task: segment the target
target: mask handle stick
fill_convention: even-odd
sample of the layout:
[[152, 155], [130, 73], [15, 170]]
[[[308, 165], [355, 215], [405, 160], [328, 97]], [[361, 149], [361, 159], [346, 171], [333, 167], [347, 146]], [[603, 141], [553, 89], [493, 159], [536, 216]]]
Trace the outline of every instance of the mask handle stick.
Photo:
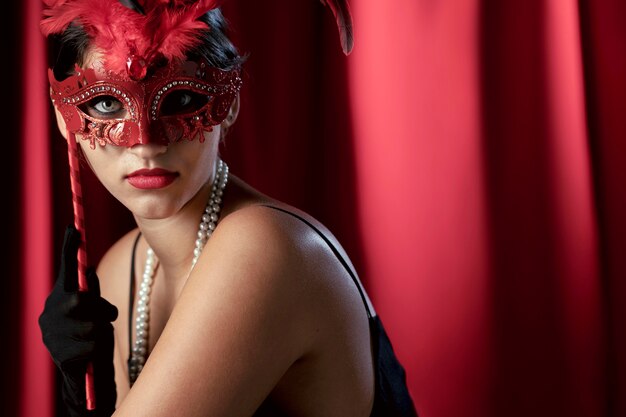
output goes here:
[[[68, 154], [73, 205], [74, 221], [75, 228], [81, 233], [82, 240], [78, 250], [78, 283], [79, 291], [87, 291], [88, 287], [86, 277], [87, 259], [86, 246], [86, 239], [84, 223], [83, 200], [82, 190], [80, 178], [80, 163], [78, 159], [78, 147], [74, 133], [68, 132]], [[86, 397], [87, 410], [95, 410], [96, 402], [93, 377], [93, 363], [88, 363], [85, 377]]]

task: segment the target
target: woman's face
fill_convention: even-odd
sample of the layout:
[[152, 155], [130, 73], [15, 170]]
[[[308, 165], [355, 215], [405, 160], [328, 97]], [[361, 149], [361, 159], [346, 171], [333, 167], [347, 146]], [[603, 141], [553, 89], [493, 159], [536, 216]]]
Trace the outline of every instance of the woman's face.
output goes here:
[[132, 212], [136, 217], [156, 219], [169, 217], [178, 212], [212, 177], [217, 158], [220, 129], [218, 125], [212, 132], [206, 133], [203, 144], [199, 140], [175, 142], [169, 145], [149, 144], [134, 145], [130, 148], [110, 145], [91, 148], [88, 142], [78, 139], [83, 152], [95, 174], [109, 192]]
[[[165, 144], [161, 141], [146, 140], [132, 146], [116, 146], [110, 143], [104, 145], [92, 143], [77, 134], [76, 139], [95, 174], [109, 192], [132, 212], [135, 216], [153, 219], [166, 218], [175, 214], [212, 178], [217, 158], [222, 126], [217, 124], [209, 131], [202, 132], [204, 140], [200, 141], [198, 137], [192, 138], [183, 138], [179, 141]], [[98, 112], [100, 117], [110, 113], [112, 118], [122, 119], [130, 117], [119, 102], [106, 98], [102, 98], [89, 103], [86, 112]], [[101, 54], [93, 53], [86, 57], [84, 68], [90, 68], [100, 61]], [[57, 122], [62, 133], [66, 134], [65, 121], [57, 109]], [[176, 97], [182, 106], [190, 100], [185, 97]], [[235, 119], [230, 116], [222, 123], [228, 127]], [[236, 111], [236, 104], [230, 111]], [[143, 135], [150, 134], [148, 129]]]

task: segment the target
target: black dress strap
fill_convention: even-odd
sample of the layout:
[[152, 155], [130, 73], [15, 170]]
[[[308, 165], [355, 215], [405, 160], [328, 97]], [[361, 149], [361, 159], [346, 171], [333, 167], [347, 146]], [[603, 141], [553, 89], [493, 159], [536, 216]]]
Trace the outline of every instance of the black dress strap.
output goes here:
[[130, 372], [130, 361], [132, 354], [132, 331], [133, 327], [132, 324], [134, 303], [135, 289], [136, 287], [135, 270], [136, 248], [137, 250], [138, 243], [142, 234], [140, 231], [135, 239], [133, 246], [131, 255], [130, 274], [130, 284], [129, 299], [128, 322], [128, 334], [129, 352], [129, 356], [127, 361], [127, 365], [129, 368], [129, 374]]
[[301, 216], [295, 213], [279, 207], [268, 205], [263, 206], [280, 211], [290, 215], [302, 221], [317, 233], [326, 243], [351, 277], [357, 288], [365, 306], [368, 318], [372, 318], [372, 315], [362, 287], [358, 279], [352, 269], [336, 247], [325, 234], [321, 232], [318, 228], [309, 221]]

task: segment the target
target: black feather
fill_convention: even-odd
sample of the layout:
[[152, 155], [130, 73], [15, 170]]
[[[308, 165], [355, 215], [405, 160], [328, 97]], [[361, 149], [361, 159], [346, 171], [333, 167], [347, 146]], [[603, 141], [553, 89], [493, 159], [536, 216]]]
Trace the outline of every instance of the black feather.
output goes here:
[[145, 12], [142, 6], [135, 0], [119, 0], [120, 3], [126, 7], [143, 15], [145, 15]]

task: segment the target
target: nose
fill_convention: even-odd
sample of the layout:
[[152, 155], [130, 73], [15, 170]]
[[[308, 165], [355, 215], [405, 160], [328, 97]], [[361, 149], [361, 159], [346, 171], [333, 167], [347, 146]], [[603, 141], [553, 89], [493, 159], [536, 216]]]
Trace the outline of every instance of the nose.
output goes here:
[[147, 144], [168, 145], [169, 141], [165, 135], [164, 131], [158, 123], [150, 123], [145, 116], [144, 120], [141, 120], [133, 126], [131, 126], [131, 146], [141, 144], [145, 145]]
[[147, 143], [145, 144], [136, 144], [130, 147], [130, 152], [143, 159], [151, 159], [165, 153], [168, 149], [167, 145], [160, 144], [154, 143]]

